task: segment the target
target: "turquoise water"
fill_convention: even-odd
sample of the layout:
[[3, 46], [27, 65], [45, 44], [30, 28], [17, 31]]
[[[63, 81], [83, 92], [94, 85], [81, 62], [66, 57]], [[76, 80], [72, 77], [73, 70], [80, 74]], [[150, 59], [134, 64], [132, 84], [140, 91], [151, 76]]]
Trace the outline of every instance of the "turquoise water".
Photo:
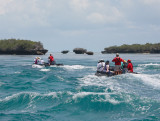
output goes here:
[[[121, 57], [126, 60], [131, 59], [134, 66], [134, 71], [141, 74], [126, 74], [110, 77], [99, 77], [95, 76], [97, 61], [100, 59], [110, 60], [110, 65], [114, 65], [111, 61], [115, 56], [115, 54], [104, 54], [97, 53], [93, 56], [83, 55], [76, 55], [71, 53], [64, 55], [60, 53], [53, 53], [57, 63], [62, 63], [65, 65], [61, 67], [52, 66], [50, 67], [45, 67], [32, 65], [35, 56], [27, 56], [5, 55], [0, 56], [1, 63], [0, 64], [0, 121], [39, 121], [43, 120], [50, 121], [160, 121], [160, 54], [120, 54]], [[49, 54], [40, 57], [46, 61]]]

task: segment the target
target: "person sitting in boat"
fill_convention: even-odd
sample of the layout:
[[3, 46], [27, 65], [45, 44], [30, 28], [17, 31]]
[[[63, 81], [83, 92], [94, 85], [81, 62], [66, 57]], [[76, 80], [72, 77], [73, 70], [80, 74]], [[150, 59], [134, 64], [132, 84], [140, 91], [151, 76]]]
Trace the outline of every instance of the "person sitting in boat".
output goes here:
[[122, 73], [121, 66], [121, 62], [125, 62], [124, 61], [121, 57], [120, 59], [118, 52], [116, 55], [116, 57], [111, 61], [114, 62], [115, 62], [115, 69], [114, 70], [116, 75], [121, 74]]
[[55, 63], [54, 58], [52, 54], [51, 53], [48, 59], [49, 59], [49, 65], [54, 65]]
[[50, 57], [48, 57], [48, 62], [50, 65]]
[[34, 62], [34, 64], [37, 64], [38, 62], [38, 57], [35, 57]]
[[127, 61], [124, 60], [124, 62], [121, 62], [121, 65], [122, 73], [126, 73], [128, 71], [127, 66], [127, 64], [128, 66]]
[[105, 65], [104, 60], [102, 59], [98, 61], [97, 68], [97, 72], [102, 72]]
[[40, 57], [36, 57], [34, 60], [35, 65], [36, 64], [40, 64], [41, 62], [41, 58]]
[[110, 69], [109, 71], [109, 61], [107, 61], [106, 60], [105, 65], [103, 68], [102, 72], [107, 73], [109, 73]]
[[133, 71], [133, 63], [132, 65], [131, 60], [129, 60], [127, 61], [128, 65], [127, 68], [129, 73], [132, 73]]
[[36, 57], [34, 61], [36, 63], [34, 64], [43, 65], [44, 64], [44, 60], [39, 57]]
[[107, 60], [105, 63], [105, 65], [102, 72], [110, 76], [113, 75], [114, 72], [110, 71], [109, 61]]
[[39, 60], [39, 64], [42, 65], [46, 64], [45, 63], [44, 60], [40, 58]]

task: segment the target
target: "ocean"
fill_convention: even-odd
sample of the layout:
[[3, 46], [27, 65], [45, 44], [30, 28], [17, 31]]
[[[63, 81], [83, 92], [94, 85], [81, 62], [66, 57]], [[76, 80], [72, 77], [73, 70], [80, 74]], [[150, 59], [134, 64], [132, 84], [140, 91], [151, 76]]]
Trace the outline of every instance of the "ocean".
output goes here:
[[[111, 66], [115, 65], [112, 61], [116, 54], [106, 54], [96, 53], [93, 55], [77, 55], [73, 53], [64, 54], [52, 52], [53, 55], [57, 63], [63, 63], [65, 66], [56, 66], [46, 67], [33, 65], [33, 61], [36, 56], [32, 55], [0, 55], [1, 64], [0, 65], [0, 121], [160, 121], [160, 54], [120, 54], [120, 57], [126, 60], [131, 59], [134, 67], [134, 71], [140, 74], [125, 74], [109, 77], [104, 76], [98, 77], [95, 75], [97, 63], [99, 59], [109, 60]], [[45, 54], [47, 55], [39, 56], [46, 61], [50, 53]]]

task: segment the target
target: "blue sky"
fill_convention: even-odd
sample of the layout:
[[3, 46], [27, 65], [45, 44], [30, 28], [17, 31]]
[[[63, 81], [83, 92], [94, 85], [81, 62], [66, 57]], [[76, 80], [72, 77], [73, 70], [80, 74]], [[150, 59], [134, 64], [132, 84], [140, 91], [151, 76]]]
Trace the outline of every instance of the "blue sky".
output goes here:
[[156, 43], [160, 42], [160, 0], [0, 0], [0, 39], [10, 39], [8, 38], [24, 39], [36, 41], [41, 41], [46, 49], [53, 52], [59, 52], [66, 49], [71, 51], [77, 47], [81, 47], [91, 51], [101, 52], [105, 47], [114, 46], [112, 45], [133, 44]]

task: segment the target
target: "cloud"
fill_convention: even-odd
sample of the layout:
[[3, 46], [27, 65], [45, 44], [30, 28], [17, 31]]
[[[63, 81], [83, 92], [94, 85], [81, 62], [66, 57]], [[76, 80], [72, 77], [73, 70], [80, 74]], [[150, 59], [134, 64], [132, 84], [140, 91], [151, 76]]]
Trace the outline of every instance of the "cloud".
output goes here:
[[109, 10], [107, 10], [111, 12], [107, 12], [99, 13], [98, 12], [92, 13], [91, 14], [87, 16], [87, 20], [88, 20], [93, 23], [106, 24], [114, 23], [118, 22], [122, 22], [121, 21], [123, 18], [122, 12], [121, 14], [120, 11], [114, 7], [112, 8]]
[[155, 4], [153, 5], [160, 4], [160, 1], [158, 0], [141, 0], [146, 4], [150, 5], [153, 4], [151, 5]]
[[145, 26], [155, 25], [153, 26], [159, 25], [160, 15], [159, 10], [160, 10], [159, 6], [160, 4], [159, 0], [140, 0], [142, 1], [137, 0], [133, 1], [134, 0], [123, 0], [119, 1], [105, 0], [97, 1], [99, 0], [72, 0], [68, 1], [64, 0], [44, 0], [46, 1], [40, 0], [1, 0], [0, 9], [0, 18], [1, 18], [0, 22], [6, 24], [8, 23], [8, 28], [12, 30], [17, 28], [14, 27], [20, 28], [18, 29], [25, 28], [29, 29], [38, 28], [48, 28], [51, 30], [61, 29], [62, 30], [74, 30], [76, 31], [81, 30], [101, 28], [115, 27], [116, 26], [126, 27], [130, 29], [139, 29]]
[[[140, 22], [140, 24], [142, 24], [139, 20], [139, 18], [141, 18], [148, 17], [141, 14], [144, 14], [139, 10], [143, 9], [143, 4], [149, 4], [149, 1], [148, 2], [144, 2], [147, 0], [143, 0], [144, 3], [139, 4], [140, 2], [128, 0], [124, 0], [113, 2], [115, 1], [107, 0], [103, 0], [99, 1], [95, 0], [69, 0], [71, 1], [62, 0], [56, 1], [58, 0], [26, 0], [1, 0], [0, 11], [0, 15], [4, 15], [3, 17], [7, 19], [8, 19], [9, 23], [16, 25], [20, 27], [30, 27], [35, 26], [48, 27], [52, 27], [56, 29], [66, 29], [73, 28], [73, 27], [78, 29], [84, 27], [84, 29], [88, 28], [92, 28], [92, 26], [102, 25], [102, 24], [107, 26], [107, 25], [111, 24], [113, 25], [122, 24], [127, 26], [127, 23], [136, 23]], [[150, 2], [150, 3], [154, 3], [158, 1], [154, 0], [153, 1], [155, 2]], [[135, 7], [136, 4], [139, 7]], [[154, 14], [157, 13], [156, 11]], [[138, 19], [137, 16], [139, 17]], [[134, 26], [136, 25], [131, 25]]]
[[9, 4], [14, 0], [6, 0], [8, 1], [4, 0], [0, 0], [0, 15], [3, 15], [7, 13], [8, 4]]
[[106, 21], [106, 16], [99, 13], [93, 13], [86, 18], [93, 23], [105, 23]]
[[[53, 44], [58, 42], [61, 44], [63, 40], [69, 41], [70, 40], [73, 44], [75, 40], [77, 44], [83, 44], [82, 40], [84, 41], [88, 41], [88, 43], [97, 43], [95, 41], [99, 42], [102, 39], [104, 44], [108, 40], [112, 41], [109, 45], [113, 45], [113, 40], [119, 40], [120, 38], [133, 40], [140, 39], [145, 40], [154, 36], [155, 39], [160, 37], [157, 33], [159, 33], [160, 23], [159, 24], [160, 18], [160, 0], [0, 0], [0, 21], [1, 27], [0, 32], [4, 37], [14, 37], [15, 34], [19, 38], [32, 38], [36, 40], [50, 40], [50, 44], [54, 40]], [[114, 43], [117, 44], [119, 43], [115, 41]], [[147, 36], [145, 35], [147, 32]], [[71, 43], [68, 44], [71, 45]]]
[[77, 14], [77, 15], [82, 16], [80, 17], [84, 19], [83, 20], [84, 24], [85, 22], [89, 24], [87, 25], [94, 24], [106, 24], [115, 23], [119, 21], [120, 19], [120, 22], [123, 18], [123, 13], [120, 12], [116, 6], [112, 5], [112, 3], [108, 0], [106, 1], [102, 0], [104, 1], [90, 0], [72, 0], [70, 5], [72, 6], [69, 6], [73, 9], [73, 13]]
[[90, 3], [89, 2], [88, 0], [71, 0], [70, 3], [71, 8], [72, 8], [76, 11], [80, 12], [87, 9], [88, 8]]
[[[1, 2], [3, 3], [3, 7], [2, 5], [0, 6], [1, 14], [3, 13], [3, 19], [4, 18], [11, 24], [17, 24], [17, 28], [19, 26], [23, 27], [36, 26], [49, 26], [48, 21], [49, 18], [48, 18], [52, 10], [53, 4], [56, 1], [47, 0], [46, 2], [35, 0], [11, 0], [7, 2], [5, 1]], [[0, 16], [1, 18], [2, 16]]]
[[160, 24], [159, 26], [155, 25], [151, 25], [149, 26], [151, 30], [156, 31], [160, 31]]

